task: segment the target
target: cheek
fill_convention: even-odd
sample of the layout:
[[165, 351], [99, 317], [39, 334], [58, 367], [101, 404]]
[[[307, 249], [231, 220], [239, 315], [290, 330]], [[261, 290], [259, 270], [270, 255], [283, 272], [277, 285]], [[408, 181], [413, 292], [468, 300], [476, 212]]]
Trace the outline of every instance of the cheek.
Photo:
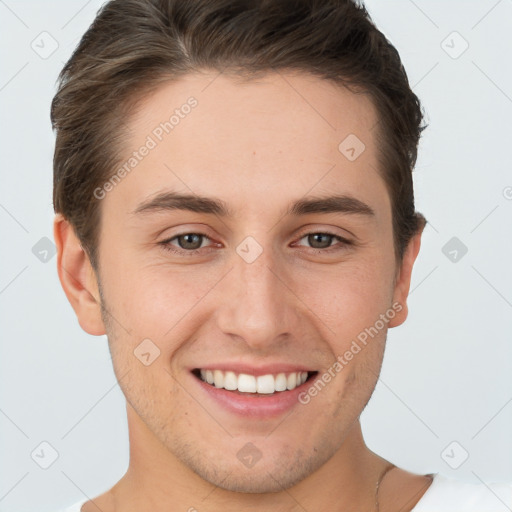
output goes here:
[[331, 267], [330, 272], [316, 273], [309, 278], [306, 272], [297, 284], [303, 302], [321, 319], [325, 327], [324, 332], [326, 339], [331, 340], [332, 347], [337, 354], [344, 349], [346, 344], [357, 337], [364, 329], [374, 325], [379, 316], [387, 311], [390, 307], [393, 294], [391, 271], [376, 258], [375, 263], [361, 261], [338, 266], [334, 271]]
[[218, 281], [221, 275], [214, 271], [193, 271], [189, 268], [179, 272], [164, 265], [140, 266], [135, 265], [131, 268], [118, 266], [109, 276], [108, 285], [108, 301], [118, 320], [131, 332], [132, 338], [142, 339], [150, 338], [162, 348], [168, 347], [169, 340], [178, 336], [193, 314], [195, 323], [201, 323], [203, 313], [202, 302]]

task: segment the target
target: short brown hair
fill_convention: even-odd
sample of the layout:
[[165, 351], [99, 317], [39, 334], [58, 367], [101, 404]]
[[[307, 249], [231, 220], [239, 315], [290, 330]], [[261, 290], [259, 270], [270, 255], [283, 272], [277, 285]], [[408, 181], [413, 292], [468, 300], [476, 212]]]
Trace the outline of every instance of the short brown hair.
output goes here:
[[364, 6], [353, 0], [111, 0], [103, 6], [59, 75], [59, 86], [51, 107], [51, 121], [56, 134], [54, 161], [54, 210], [63, 214], [73, 227], [93, 266], [97, 269], [97, 245], [101, 219], [99, 201], [93, 191], [108, 180], [121, 160], [124, 141], [128, 132], [126, 124], [136, 102], [165, 81], [171, 81], [198, 70], [228, 71], [246, 77], [276, 70], [306, 72], [348, 87], [352, 92], [368, 94], [376, 108], [379, 120], [375, 133], [378, 144], [380, 172], [389, 193], [392, 207], [394, 245], [396, 258], [399, 262], [411, 237], [425, 226], [425, 217], [415, 211], [412, 172], [416, 161], [423, 116], [419, 100], [411, 89], [397, 50], [375, 26]]

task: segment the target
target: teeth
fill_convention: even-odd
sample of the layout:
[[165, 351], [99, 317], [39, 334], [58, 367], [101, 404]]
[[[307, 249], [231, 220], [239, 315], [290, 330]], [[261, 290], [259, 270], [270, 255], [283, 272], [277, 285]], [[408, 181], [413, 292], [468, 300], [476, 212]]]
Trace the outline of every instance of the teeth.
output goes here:
[[287, 388], [287, 379], [285, 374], [284, 373], [280, 373], [276, 376], [275, 381], [275, 390], [278, 391], [285, 391]]
[[273, 375], [269, 374], [268, 375], [258, 376], [257, 379], [257, 393], [267, 394], [274, 393], [275, 389], [275, 380]]
[[224, 380], [224, 388], [227, 390], [236, 390], [238, 386], [238, 380], [236, 374], [233, 372], [229, 371], [225, 373]]
[[224, 375], [222, 371], [218, 370], [214, 370], [213, 375], [214, 383], [215, 387], [219, 388], [223, 388], [224, 386]]
[[[292, 373], [288, 375], [287, 380], [287, 389], [290, 390], [294, 389], [297, 385], [297, 373]], [[299, 380], [300, 382], [300, 378], [299, 376]]]
[[238, 377], [238, 390], [242, 392], [246, 392], [255, 393], [257, 390], [257, 385], [255, 376], [244, 374], [240, 374]]
[[209, 370], [200, 369], [200, 375], [202, 380], [217, 387], [232, 391], [237, 390], [240, 392], [266, 394], [270, 394], [294, 389], [305, 382], [308, 376], [308, 372], [293, 372], [288, 374], [280, 373], [275, 375], [269, 374], [256, 377], [248, 374], [235, 374], [233, 371]]

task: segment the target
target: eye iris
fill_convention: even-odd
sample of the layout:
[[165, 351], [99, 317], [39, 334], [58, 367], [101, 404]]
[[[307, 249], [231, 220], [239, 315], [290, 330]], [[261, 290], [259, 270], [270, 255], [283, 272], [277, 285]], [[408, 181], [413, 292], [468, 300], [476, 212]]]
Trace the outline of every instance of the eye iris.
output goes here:
[[180, 235], [178, 238], [178, 243], [182, 249], [196, 249], [200, 248], [202, 240], [202, 235], [195, 234], [191, 232], [190, 234]]
[[[322, 233], [317, 233], [308, 235], [308, 243], [314, 248], [328, 248], [332, 241], [333, 236], [328, 234]], [[316, 245], [318, 241], [320, 245]]]

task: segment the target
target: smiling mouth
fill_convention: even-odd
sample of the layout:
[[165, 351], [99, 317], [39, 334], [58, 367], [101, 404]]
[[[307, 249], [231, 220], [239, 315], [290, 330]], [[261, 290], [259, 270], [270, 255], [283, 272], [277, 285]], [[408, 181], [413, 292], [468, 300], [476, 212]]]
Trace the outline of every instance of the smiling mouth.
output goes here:
[[269, 374], [256, 376], [242, 373], [236, 373], [232, 371], [213, 370], [197, 369], [192, 370], [193, 375], [202, 381], [216, 388], [223, 389], [239, 394], [259, 396], [270, 395], [293, 390], [313, 378], [319, 372], [286, 372], [274, 374]]

